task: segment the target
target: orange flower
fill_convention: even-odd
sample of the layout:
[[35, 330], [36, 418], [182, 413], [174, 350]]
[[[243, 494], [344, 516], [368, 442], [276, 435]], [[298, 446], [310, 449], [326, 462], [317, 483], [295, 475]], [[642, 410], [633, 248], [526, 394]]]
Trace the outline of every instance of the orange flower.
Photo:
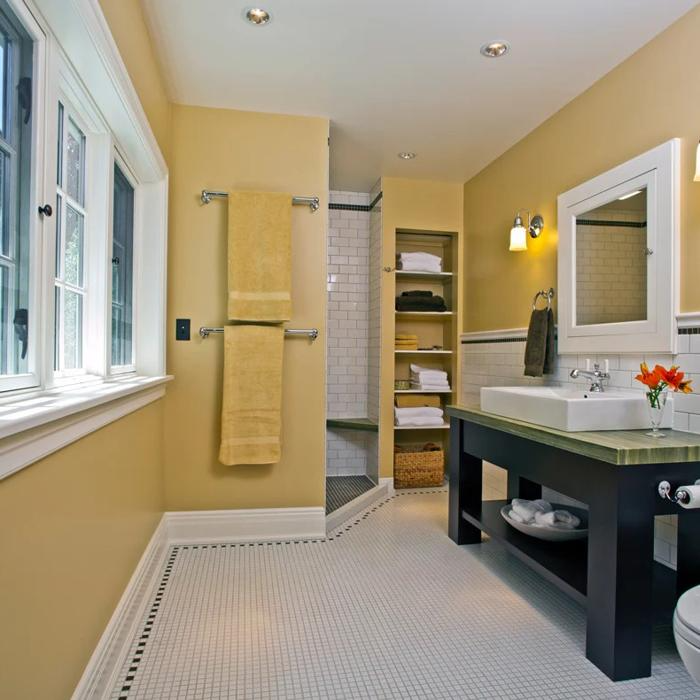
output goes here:
[[634, 378], [644, 384], [653, 390], [658, 388], [659, 383], [663, 380], [661, 376], [656, 370], [661, 366], [657, 365], [653, 371], [649, 371], [647, 364], [643, 362], [640, 366], [641, 373]]
[[685, 380], [678, 383], [677, 391], [684, 393], [691, 393], [694, 391], [690, 385], [692, 382], [692, 380]]
[[654, 372], [659, 375], [664, 382], [675, 391], [678, 391], [679, 385], [682, 381], [685, 373], [678, 371], [678, 366], [672, 366], [668, 371], [662, 366], [657, 364], [654, 369]]

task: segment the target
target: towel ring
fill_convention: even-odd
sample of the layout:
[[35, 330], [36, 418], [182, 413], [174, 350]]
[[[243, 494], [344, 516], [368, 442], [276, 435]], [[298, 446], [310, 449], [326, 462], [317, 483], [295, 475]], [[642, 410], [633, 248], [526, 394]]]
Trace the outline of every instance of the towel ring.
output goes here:
[[555, 290], [551, 286], [549, 290], [541, 290], [536, 293], [533, 299], [532, 308], [534, 312], [537, 308], [537, 303], [540, 298], [546, 299], [547, 305], [545, 310], [551, 310], [551, 305], [552, 299], [555, 294]]

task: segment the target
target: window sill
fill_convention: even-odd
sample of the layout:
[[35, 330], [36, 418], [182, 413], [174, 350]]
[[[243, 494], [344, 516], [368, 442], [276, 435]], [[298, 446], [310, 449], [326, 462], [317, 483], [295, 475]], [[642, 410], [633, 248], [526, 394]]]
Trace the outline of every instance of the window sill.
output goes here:
[[0, 400], [0, 475], [1, 479], [102, 427], [162, 397], [165, 393], [165, 384], [171, 380], [172, 376], [148, 377], [132, 375], [105, 380], [96, 380], [42, 391], [28, 392]]

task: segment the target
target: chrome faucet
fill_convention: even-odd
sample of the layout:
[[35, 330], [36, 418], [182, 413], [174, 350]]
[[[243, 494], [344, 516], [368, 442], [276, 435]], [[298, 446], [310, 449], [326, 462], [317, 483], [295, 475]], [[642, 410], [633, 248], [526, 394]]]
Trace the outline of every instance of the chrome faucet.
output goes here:
[[579, 377], [588, 377], [591, 381], [590, 392], [604, 392], [603, 381], [611, 378], [608, 372], [601, 370], [600, 365], [595, 362], [593, 370], [574, 369], [570, 372], [570, 376], [573, 380]]

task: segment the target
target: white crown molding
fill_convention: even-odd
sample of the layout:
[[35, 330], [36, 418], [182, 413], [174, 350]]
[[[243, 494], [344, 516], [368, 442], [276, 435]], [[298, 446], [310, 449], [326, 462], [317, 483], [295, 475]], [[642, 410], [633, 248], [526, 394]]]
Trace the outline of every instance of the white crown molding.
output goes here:
[[72, 700], [94, 700], [98, 698], [108, 698], [115, 684], [125, 656], [142, 620], [146, 607], [157, 584], [166, 558], [168, 546], [166, 521], [162, 517], [141, 558], [120, 600], [98, 643], [72, 696]]
[[172, 512], [166, 513], [168, 539], [171, 544], [212, 543], [232, 543], [324, 539], [326, 535], [325, 509], [321, 507], [303, 507], [299, 508], [280, 508]]

